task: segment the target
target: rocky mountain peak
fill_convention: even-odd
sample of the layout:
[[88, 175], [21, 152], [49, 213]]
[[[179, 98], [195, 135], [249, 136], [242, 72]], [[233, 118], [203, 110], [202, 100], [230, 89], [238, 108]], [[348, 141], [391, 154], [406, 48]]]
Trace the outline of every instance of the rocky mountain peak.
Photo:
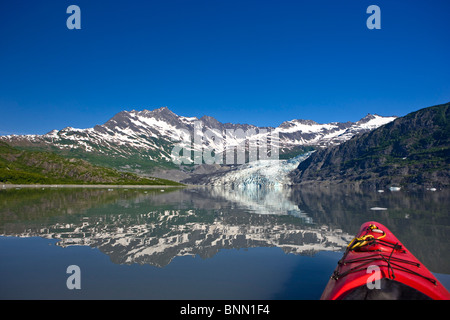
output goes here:
[[368, 113], [368, 114], [357, 122], [362, 123], [364, 123], [369, 122], [369, 121], [377, 118], [380, 117], [380, 116], [376, 114], [372, 114]]
[[204, 115], [199, 119], [203, 124], [205, 126], [213, 128], [218, 128], [222, 127], [222, 123], [221, 123], [216, 119], [215, 118], [210, 116]]
[[[367, 124], [360, 124], [351, 122], [339, 123], [320, 124], [314, 121], [298, 119], [284, 122], [277, 128], [258, 127], [250, 124], [223, 123], [211, 116], [205, 115], [200, 118], [180, 116], [171, 111], [168, 107], [162, 107], [152, 110], [145, 109], [119, 112], [105, 123], [88, 129], [74, 129], [69, 127], [59, 131], [55, 130], [43, 136], [6, 136], [0, 138], [13, 145], [25, 146], [29, 145], [38, 146], [44, 150], [50, 147], [60, 149], [61, 154], [76, 150], [84, 158], [90, 158], [100, 165], [113, 163], [115, 168], [122, 169], [136, 166], [140, 170], [145, 167], [149, 168], [163, 164], [167, 165], [172, 164], [172, 151], [174, 144], [186, 138], [186, 134], [194, 133], [194, 123], [199, 119], [202, 123], [202, 130], [213, 129], [222, 131], [239, 129], [250, 132], [269, 134], [274, 131], [279, 134], [280, 149], [288, 153], [304, 146], [323, 147], [339, 144], [349, 139], [356, 134], [367, 131], [393, 120], [395, 118], [379, 117], [371, 120], [366, 116]], [[220, 147], [212, 137], [205, 136], [205, 145]], [[238, 138], [232, 135], [227, 136], [227, 144], [239, 145]]]

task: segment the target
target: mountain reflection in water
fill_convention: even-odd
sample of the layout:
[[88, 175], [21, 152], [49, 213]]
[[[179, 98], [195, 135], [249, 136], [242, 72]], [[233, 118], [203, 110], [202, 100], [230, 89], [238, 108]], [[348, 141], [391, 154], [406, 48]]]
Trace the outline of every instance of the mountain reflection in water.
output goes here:
[[[415, 193], [397, 192], [361, 192], [338, 189], [300, 189], [296, 188], [235, 190], [223, 188], [209, 188], [159, 189], [40, 189], [0, 190], [0, 235], [9, 236], [53, 238], [58, 240], [57, 245], [63, 247], [76, 245], [95, 247], [109, 256], [112, 262], [119, 264], [147, 264], [159, 267], [167, 266], [175, 257], [190, 255], [208, 258], [215, 256], [221, 249], [263, 247], [280, 247], [285, 253], [312, 255], [320, 251], [343, 251], [363, 222], [370, 220], [378, 221], [389, 227], [406, 246], [434, 272], [450, 273], [448, 195], [444, 191]], [[374, 207], [387, 208], [382, 211], [372, 211]]]

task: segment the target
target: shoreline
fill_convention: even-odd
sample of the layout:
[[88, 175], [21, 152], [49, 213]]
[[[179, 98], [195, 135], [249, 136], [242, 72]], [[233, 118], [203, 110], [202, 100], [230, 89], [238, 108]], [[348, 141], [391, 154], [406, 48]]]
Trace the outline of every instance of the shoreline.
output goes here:
[[171, 188], [181, 188], [190, 187], [187, 185], [183, 185], [179, 186], [175, 185], [113, 185], [115, 184], [107, 185], [91, 185], [85, 184], [87, 185], [75, 184], [48, 184], [44, 185], [36, 184], [0, 184], [0, 190], [12, 189], [23, 188], [103, 188], [107, 189], [116, 188], [133, 189], [131, 188], [140, 189], [151, 189], [160, 188], [164, 189]]

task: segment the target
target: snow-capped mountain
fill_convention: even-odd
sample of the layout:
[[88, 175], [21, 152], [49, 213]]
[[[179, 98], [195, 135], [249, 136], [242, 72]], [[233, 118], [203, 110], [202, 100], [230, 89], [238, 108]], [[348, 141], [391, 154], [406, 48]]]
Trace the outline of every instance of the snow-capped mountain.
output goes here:
[[[212, 222], [204, 218], [206, 209], [174, 208], [169, 206], [162, 209], [154, 208], [149, 211], [131, 214], [122, 212], [118, 214], [99, 215], [79, 216], [68, 221], [63, 217], [55, 223], [41, 224], [28, 224], [24, 227], [19, 223], [0, 236], [39, 237], [59, 240], [56, 244], [61, 247], [78, 246], [89, 246], [98, 249], [109, 256], [112, 262], [119, 264], [135, 264], [165, 267], [176, 257], [185, 256], [200, 256], [204, 258], [212, 257], [222, 249], [262, 247], [278, 247], [288, 254], [311, 255], [320, 251], [341, 251], [353, 237], [339, 229], [332, 229], [324, 225], [304, 224], [283, 222], [277, 214], [266, 214], [262, 215], [239, 211], [237, 215], [229, 212], [218, 214]], [[209, 211], [214, 211], [210, 206]]]
[[326, 147], [332, 145], [336, 145], [348, 140], [356, 134], [369, 131], [375, 129], [396, 119], [396, 117], [385, 117], [374, 114], [369, 114], [357, 122], [348, 122], [342, 123], [338, 122], [334, 122], [326, 124], [320, 124], [311, 120], [295, 120], [283, 122], [275, 131], [279, 133], [281, 146], [286, 148], [293, 147], [300, 145], [308, 145]]
[[272, 160], [259, 160], [246, 163], [240, 166], [233, 167], [206, 174], [193, 174], [187, 179], [183, 181], [190, 184], [214, 186], [223, 186], [241, 190], [250, 193], [255, 190], [259, 193], [261, 188], [273, 190], [281, 190], [284, 186], [292, 184], [289, 175], [299, 164], [310, 156], [313, 152], [308, 152], [290, 159]]
[[[295, 120], [287, 121], [276, 127], [259, 127], [247, 124], [222, 123], [210, 116], [204, 116], [200, 118], [180, 116], [175, 114], [166, 107], [151, 111], [147, 110], [137, 111], [122, 111], [102, 125], [98, 125], [93, 128], [79, 129], [68, 127], [61, 130], [54, 130], [44, 135], [19, 135], [0, 136], [0, 139], [14, 146], [44, 150], [48, 150], [72, 157], [84, 158], [96, 164], [112, 166], [119, 169], [133, 171], [140, 173], [149, 173], [156, 166], [175, 167], [173, 152], [175, 145], [180, 145], [181, 140], [188, 144], [195, 150], [207, 147], [212, 148], [216, 154], [225, 152], [226, 148], [242, 145], [249, 147], [245, 140], [259, 139], [259, 141], [266, 139], [275, 141], [279, 143], [280, 154], [290, 153], [297, 148], [308, 146], [323, 147], [342, 143], [359, 133], [374, 129], [395, 119], [395, 117], [384, 117], [370, 114], [357, 122], [320, 124], [310, 120]], [[196, 132], [200, 140], [201, 144], [195, 144]]]

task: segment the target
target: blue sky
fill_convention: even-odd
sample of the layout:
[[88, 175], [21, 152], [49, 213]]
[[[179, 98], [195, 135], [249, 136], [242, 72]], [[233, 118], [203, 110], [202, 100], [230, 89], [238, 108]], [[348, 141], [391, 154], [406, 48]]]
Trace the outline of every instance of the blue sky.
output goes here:
[[[273, 126], [292, 119], [311, 119], [321, 123], [336, 121], [357, 121], [368, 113], [401, 116], [421, 108], [450, 101], [450, 1], [348, 0], [290, 0], [178, 0], [144, 1], [62, 0], [32, 1], [0, 1], [0, 134], [41, 134], [68, 126], [86, 128], [103, 123], [122, 110], [152, 109], [166, 106], [179, 115], [200, 117], [206, 114], [225, 122]], [[366, 27], [367, 7], [374, 4], [381, 8], [381, 30], [370, 30]], [[81, 8], [81, 30], [68, 30], [66, 8], [73, 3]]]

